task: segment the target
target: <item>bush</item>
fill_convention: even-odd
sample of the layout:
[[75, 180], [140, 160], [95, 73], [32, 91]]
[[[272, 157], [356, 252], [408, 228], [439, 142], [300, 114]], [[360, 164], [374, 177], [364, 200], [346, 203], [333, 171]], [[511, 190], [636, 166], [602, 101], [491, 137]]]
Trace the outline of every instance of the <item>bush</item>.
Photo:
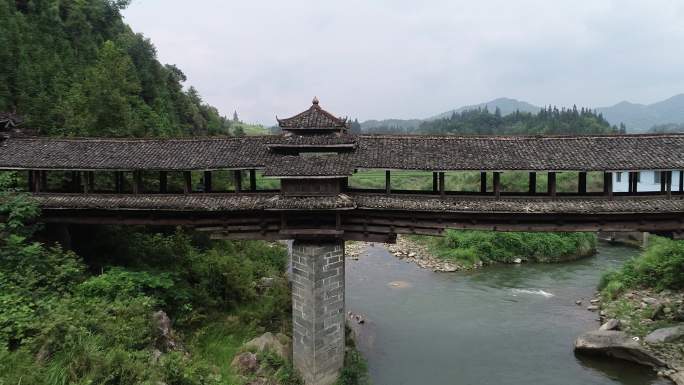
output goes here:
[[577, 257], [590, 255], [594, 253], [596, 245], [596, 236], [591, 233], [546, 233], [475, 231], [463, 231], [447, 230], [443, 238], [433, 238], [427, 242], [436, 255], [443, 258], [455, 260], [471, 264], [481, 261], [487, 263], [498, 262], [511, 263], [514, 259], [519, 258], [540, 262], [555, 262]]
[[647, 249], [639, 256], [628, 261], [620, 270], [604, 275], [599, 285], [599, 289], [609, 296], [615, 298], [619, 293], [628, 288], [644, 287], [659, 290], [667, 289], [678, 290], [684, 289], [684, 241], [679, 241], [653, 236]]

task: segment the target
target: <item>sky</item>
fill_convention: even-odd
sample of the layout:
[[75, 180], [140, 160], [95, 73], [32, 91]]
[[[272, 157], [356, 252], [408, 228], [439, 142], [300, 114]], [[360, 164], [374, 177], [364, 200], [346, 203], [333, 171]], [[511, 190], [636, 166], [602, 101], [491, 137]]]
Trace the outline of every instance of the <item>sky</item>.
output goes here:
[[481, 103], [500, 97], [509, 97], [540, 105], [603, 107], [625, 100], [648, 104], [684, 92], [684, 1], [678, 0], [292, 0], [134, 0], [123, 15], [135, 32], [142, 33], [156, 45], [160, 61], [180, 67], [205, 100], [229, 117], [236, 109], [242, 121], [271, 125], [276, 117], [288, 117], [308, 108], [314, 95], [320, 99], [322, 107], [339, 116], [363, 119], [424, 118], [465, 105]]

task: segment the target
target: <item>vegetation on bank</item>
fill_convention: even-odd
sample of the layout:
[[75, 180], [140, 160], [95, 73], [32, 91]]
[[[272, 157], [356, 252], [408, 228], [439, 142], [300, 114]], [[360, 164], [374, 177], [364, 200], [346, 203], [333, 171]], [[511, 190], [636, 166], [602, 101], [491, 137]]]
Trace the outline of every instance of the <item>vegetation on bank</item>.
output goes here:
[[470, 266], [478, 264], [513, 263], [518, 259], [522, 261], [549, 263], [575, 259], [595, 254], [597, 239], [594, 233], [562, 233], [518, 232], [466, 231], [447, 230], [443, 237], [412, 237], [417, 241], [426, 245], [431, 253], [439, 258]]
[[609, 297], [615, 298], [627, 289], [650, 288], [658, 291], [667, 290], [684, 290], [684, 241], [652, 236], [649, 239], [649, 245], [642, 254], [626, 263], [620, 270], [608, 273], [602, 277], [599, 289]]
[[[36, 229], [26, 225], [38, 212], [28, 197], [6, 192], [2, 196], [0, 208], [8, 220], [2, 224], [0, 245], [0, 384], [151, 384], [160, 381], [169, 385], [235, 384], [229, 366], [231, 356], [244, 341], [266, 330], [289, 331], [290, 296], [287, 282], [282, 276], [287, 260], [284, 248], [261, 242], [211, 242], [180, 230], [169, 233], [157, 233], [144, 229], [118, 228], [101, 232], [82, 248], [88, 250], [82, 257], [71, 251], [33, 241], [31, 237]], [[159, 310], [165, 311], [173, 322], [174, 336], [173, 348], [164, 343], [152, 316]], [[274, 278], [271, 287], [262, 288], [254, 284], [264, 277]]]
[[[638, 256], [629, 261], [619, 270], [607, 273], [602, 278], [599, 285], [602, 299], [601, 303], [602, 313], [605, 317], [620, 320], [620, 329], [642, 338], [657, 329], [684, 323], [684, 241], [651, 236], [649, 240], [649, 246]], [[667, 357], [684, 357], [684, 344], [681, 340], [678, 344], [661, 346], [658, 350]]]

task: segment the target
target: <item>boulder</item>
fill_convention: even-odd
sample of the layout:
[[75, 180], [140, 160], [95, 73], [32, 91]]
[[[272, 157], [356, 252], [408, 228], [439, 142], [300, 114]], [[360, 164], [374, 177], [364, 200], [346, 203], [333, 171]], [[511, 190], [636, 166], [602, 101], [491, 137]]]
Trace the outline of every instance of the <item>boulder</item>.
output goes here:
[[266, 332], [261, 336], [247, 342], [244, 346], [247, 349], [254, 350], [260, 353], [267, 351], [269, 351], [277, 355], [287, 361], [291, 360], [292, 348], [292, 344], [291, 339], [283, 334], [279, 334], [275, 335], [269, 332]]
[[513, 261], [513, 263], [518, 264], [522, 264], [523, 260], [520, 258], [515, 258]]
[[575, 352], [580, 353], [608, 356], [637, 363], [643, 365], [654, 367], [663, 367], [667, 364], [651, 354], [636, 341], [624, 332], [618, 331], [592, 331], [579, 336], [575, 342]]
[[592, 306], [588, 306], [587, 309], [589, 311], [597, 311], [601, 308], [600, 307], [595, 305], [590, 305]]
[[645, 337], [644, 341], [651, 344], [673, 342], [684, 338], [684, 325], [680, 325], [672, 327], [658, 329], [649, 334]]
[[609, 319], [598, 329], [601, 331], [619, 330], [620, 325], [620, 321], [616, 319]]
[[231, 363], [231, 367], [235, 369], [237, 373], [245, 375], [254, 373], [258, 370], [259, 366], [257, 355], [251, 352], [244, 352], [236, 356]]
[[670, 379], [677, 385], [684, 385], [684, 371], [680, 371], [669, 375]]
[[152, 319], [157, 333], [155, 346], [163, 352], [166, 352], [176, 350], [182, 350], [182, 347], [178, 341], [172, 329], [172, 324], [170, 319], [164, 311], [160, 310], [152, 314]]

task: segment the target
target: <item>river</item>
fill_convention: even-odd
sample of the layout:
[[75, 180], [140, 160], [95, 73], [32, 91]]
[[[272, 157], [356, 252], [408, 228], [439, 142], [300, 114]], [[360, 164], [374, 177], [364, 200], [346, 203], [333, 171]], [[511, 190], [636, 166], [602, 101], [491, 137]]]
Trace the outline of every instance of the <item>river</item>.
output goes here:
[[[488, 267], [479, 271], [460, 273], [434, 273], [395, 258], [381, 245], [370, 245], [358, 261], [346, 259], [346, 306], [348, 311], [361, 314], [366, 320], [365, 324], [354, 327], [359, 330], [359, 348], [367, 359], [372, 382], [376, 385], [594, 385], [623, 384], [627, 385], [670, 384], [667, 380], [658, 379], [652, 371], [632, 364], [594, 358], [576, 357], [572, 351], [574, 339], [583, 332], [598, 327], [597, 314], [587, 311], [586, 307], [603, 272], [619, 266], [636, 253], [634, 249], [601, 245], [595, 257], [562, 264], [533, 264]], [[581, 307], [574, 303], [579, 299], [585, 300]]]

